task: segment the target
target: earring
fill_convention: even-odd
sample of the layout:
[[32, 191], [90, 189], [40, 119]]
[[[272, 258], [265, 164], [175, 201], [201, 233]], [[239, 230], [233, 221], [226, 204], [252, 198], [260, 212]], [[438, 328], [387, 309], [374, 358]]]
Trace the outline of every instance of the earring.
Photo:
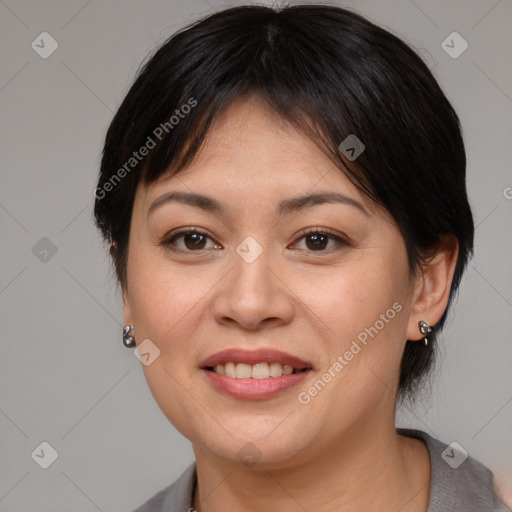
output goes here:
[[135, 346], [136, 344], [133, 335], [133, 326], [131, 325], [125, 325], [123, 328], [123, 343], [126, 348], [131, 348]]
[[[427, 335], [431, 333], [433, 329], [428, 323], [422, 320], [418, 322], [419, 329], [422, 334]], [[424, 345], [426, 346], [428, 345], [428, 341], [427, 337], [423, 337]]]

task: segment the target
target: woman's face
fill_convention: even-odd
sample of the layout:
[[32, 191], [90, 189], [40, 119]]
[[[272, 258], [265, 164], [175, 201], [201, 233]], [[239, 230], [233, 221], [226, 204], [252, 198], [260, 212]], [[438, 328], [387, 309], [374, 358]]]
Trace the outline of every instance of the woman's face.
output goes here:
[[[316, 145], [273, 114], [256, 97], [235, 103], [219, 118], [201, 152], [187, 170], [137, 190], [131, 223], [125, 301], [125, 323], [133, 325], [137, 345], [149, 338], [140, 350], [151, 363], [142, 367], [150, 389], [163, 414], [203, 453], [231, 460], [273, 467], [309, 459], [337, 444], [376, 433], [383, 424], [393, 425], [400, 361], [406, 339], [417, 339], [417, 319], [410, 314], [416, 283], [411, 281], [403, 238], [389, 217], [370, 203]], [[165, 201], [160, 200], [170, 193], [188, 194]], [[194, 229], [199, 233], [177, 235], [179, 231]], [[316, 199], [297, 199], [314, 194]]]

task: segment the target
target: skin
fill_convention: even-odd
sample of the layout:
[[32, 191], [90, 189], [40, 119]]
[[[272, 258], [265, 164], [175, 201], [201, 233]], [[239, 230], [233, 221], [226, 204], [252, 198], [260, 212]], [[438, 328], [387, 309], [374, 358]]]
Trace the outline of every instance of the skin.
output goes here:
[[[235, 101], [217, 120], [204, 146], [188, 169], [137, 190], [131, 223], [126, 285], [123, 291], [124, 323], [133, 325], [137, 344], [148, 337], [160, 350], [160, 356], [143, 369], [151, 392], [166, 417], [193, 445], [199, 479], [192, 505], [200, 512], [233, 510], [256, 511], [333, 510], [427, 511], [431, 463], [424, 443], [396, 434], [394, 421], [400, 362], [406, 340], [422, 340], [418, 320], [436, 325], [446, 307], [458, 249], [456, 239], [447, 236], [428, 265], [417, 276], [410, 274], [404, 242], [389, 214], [371, 203], [312, 141], [278, 117], [256, 96]], [[246, 400], [230, 397], [214, 389], [199, 369], [201, 361], [217, 351], [234, 347], [250, 348], [273, 347], [312, 362], [314, 369], [301, 384], [267, 400]], [[306, 406], [296, 396], [318, 380], [365, 328], [372, 326], [396, 301], [403, 307]], [[347, 204], [325, 203], [281, 216], [274, 211], [279, 201], [307, 193], [335, 191], [362, 203], [368, 215]], [[157, 208], [147, 217], [149, 207], [156, 198], [170, 191], [193, 192], [210, 196], [225, 205], [225, 213], [206, 212], [196, 206], [173, 202]], [[325, 240], [320, 250], [303, 232], [312, 228], [329, 229], [350, 241], [348, 245]], [[257, 240], [264, 252], [250, 265], [236, 253], [237, 246], [249, 235]], [[190, 226], [208, 234], [201, 244], [187, 236], [173, 240], [175, 252], [160, 243], [172, 233]], [[261, 455], [257, 463], [249, 468], [236, 454], [249, 441]]]

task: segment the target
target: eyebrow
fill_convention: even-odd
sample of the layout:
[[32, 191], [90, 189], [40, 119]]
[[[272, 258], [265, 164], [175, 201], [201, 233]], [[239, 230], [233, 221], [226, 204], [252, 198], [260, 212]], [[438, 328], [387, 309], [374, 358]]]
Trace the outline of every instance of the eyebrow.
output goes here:
[[176, 202], [193, 206], [198, 207], [206, 211], [214, 213], [222, 213], [226, 210], [221, 203], [214, 199], [204, 195], [194, 193], [172, 192], [164, 194], [156, 199], [151, 205], [148, 210], [147, 217], [155, 210], [165, 204]]
[[[278, 215], [286, 215], [292, 212], [296, 212], [312, 206], [328, 203], [340, 203], [355, 207], [367, 216], [370, 216], [363, 205], [356, 200], [338, 193], [325, 192], [305, 195], [284, 200], [278, 204], [277, 211]], [[194, 193], [172, 192], [168, 192], [157, 198], [150, 206], [148, 210], [147, 218], [158, 208], [165, 204], [176, 202], [200, 208], [208, 212], [215, 213], [224, 213], [226, 209], [222, 203], [210, 197], [200, 194]]]
[[328, 203], [340, 203], [355, 207], [367, 216], [369, 216], [369, 214], [362, 204], [355, 200], [347, 196], [338, 193], [328, 192], [322, 193], [310, 194], [285, 200], [279, 203], [277, 211], [280, 215], [285, 215], [291, 212], [295, 212], [316, 205]]

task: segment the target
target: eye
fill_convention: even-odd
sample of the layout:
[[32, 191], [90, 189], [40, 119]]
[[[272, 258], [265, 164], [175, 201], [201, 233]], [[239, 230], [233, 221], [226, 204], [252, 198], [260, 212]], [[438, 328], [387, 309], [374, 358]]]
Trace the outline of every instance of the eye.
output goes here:
[[[190, 228], [188, 229], [179, 231], [171, 234], [163, 239], [160, 245], [172, 251], [178, 251], [191, 252], [204, 250], [212, 247], [207, 247], [207, 240], [213, 241], [207, 234], [197, 229]], [[223, 247], [213, 242], [213, 248], [218, 249]], [[182, 244], [176, 242], [181, 240]]]
[[306, 249], [313, 252], [327, 252], [333, 248], [332, 246], [325, 251], [330, 242], [334, 245], [334, 249], [337, 246], [346, 246], [350, 244], [343, 238], [327, 229], [313, 229], [304, 233], [300, 236], [300, 240], [304, 239]]

